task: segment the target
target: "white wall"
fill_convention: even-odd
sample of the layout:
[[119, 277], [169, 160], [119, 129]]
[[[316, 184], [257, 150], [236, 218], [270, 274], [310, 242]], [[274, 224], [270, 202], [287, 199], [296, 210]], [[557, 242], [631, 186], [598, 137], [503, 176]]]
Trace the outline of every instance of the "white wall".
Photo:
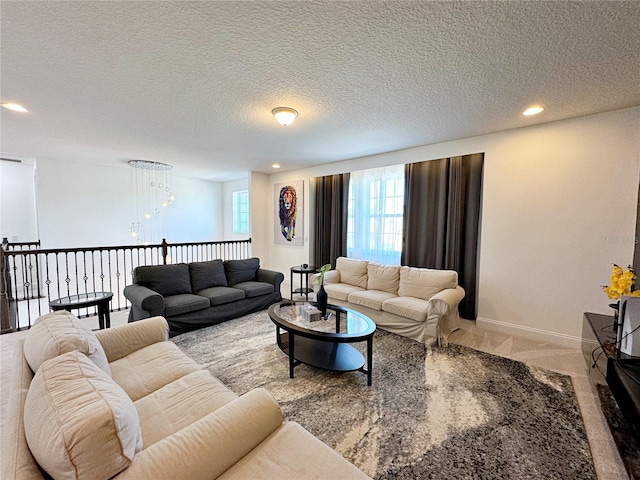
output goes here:
[[[43, 248], [88, 247], [94, 246], [133, 245], [137, 241], [128, 235], [135, 201], [132, 188], [130, 167], [126, 164], [113, 166], [101, 166], [72, 162], [37, 159], [37, 185], [39, 230]], [[174, 204], [167, 208], [166, 227], [166, 238], [169, 243], [224, 240], [223, 223], [220, 213], [222, 209], [222, 183], [172, 176], [172, 190], [176, 197]]]
[[252, 242], [251, 248], [252, 256], [259, 257], [261, 266], [268, 269], [273, 269], [269, 249], [270, 243], [268, 239], [273, 239], [273, 230], [269, 228], [269, 223], [264, 220], [269, 217], [270, 211], [271, 201], [266, 199], [271, 199], [271, 192], [273, 188], [268, 175], [252, 172], [249, 179], [250, 191], [250, 209], [251, 215], [250, 226]]
[[29, 242], [38, 240], [36, 209], [35, 180], [35, 164], [34, 160], [20, 162], [0, 161], [0, 237], [7, 237], [10, 242]]
[[[457, 155], [484, 152], [485, 156], [479, 268], [479, 325], [575, 345], [581, 334], [583, 311], [590, 311], [610, 314], [609, 302], [599, 286], [607, 285], [612, 263], [626, 265], [632, 262], [640, 165], [640, 107], [617, 111], [450, 142], [425, 146], [270, 176], [271, 190], [274, 183], [305, 178], [305, 198], [308, 193], [309, 178], [379, 166], [422, 161]], [[307, 239], [303, 247], [273, 245], [274, 211], [272, 207], [265, 218], [271, 265], [288, 276], [289, 267], [309, 261], [312, 255]], [[305, 235], [313, 235], [309, 227], [309, 201], [305, 199]]]

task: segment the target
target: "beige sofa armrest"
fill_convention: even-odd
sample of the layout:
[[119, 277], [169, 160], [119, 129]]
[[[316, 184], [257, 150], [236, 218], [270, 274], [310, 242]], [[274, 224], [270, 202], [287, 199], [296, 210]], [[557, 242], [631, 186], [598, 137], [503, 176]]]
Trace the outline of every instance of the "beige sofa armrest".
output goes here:
[[192, 480], [210, 480], [216, 478], [246, 455], [281, 425], [283, 421], [281, 410], [271, 395], [264, 389], [258, 387], [172, 435], [168, 436], [136, 455], [131, 466], [113, 478], [118, 480], [137, 479], [182, 478]]
[[340, 274], [339, 270], [330, 270], [325, 273], [324, 278], [324, 282], [327, 283], [340, 283]]
[[112, 362], [128, 355], [140, 349], [155, 343], [168, 340], [169, 330], [167, 322], [163, 317], [157, 316], [110, 328], [97, 331], [95, 333], [105, 352], [108, 361]]
[[465, 293], [464, 289], [458, 285], [456, 288], [447, 288], [432, 296], [428, 301], [427, 308], [428, 316], [432, 313], [440, 315], [446, 315], [456, 307], [464, 297]]
[[372, 479], [331, 448], [294, 421], [287, 421], [247, 455], [233, 466], [222, 474], [219, 480], [247, 480], [251, 479], [278, 480], [370, 480]]
[[437, 340], [439, 345], [444, 346], [448, 346], [448, 339], [452, 332], [460, 328], [460, 319], [457, 308], [461, 300], [464, 298], [465, 292], [462, 287], [458, 286], [454, 289], [452, 288], [446, 289], [433, 296], [428, 302], [427, 307], [427, 323], [437, 324]]
[[[20, 339], [11, 353], [4, 352], [7, 357], [14, 359], [15, 363], [8, 362], [2, 366], [2, 375], [10, 375], [10, 388], [2, 392], [4, 401], [6, 395], [6, 402], [4, 416], [4, 423], [1, 439], [0, 478], [4, 479], [25, 480], [36, 480], [45, 478], [36, 461], [29, 450], [25, 435], [24, 422], [24, 406], [29, 387], [34, 375], [24, 357], [23, 350], [24, 339]], [[11, 348], [10, 344], [2, 348]]]

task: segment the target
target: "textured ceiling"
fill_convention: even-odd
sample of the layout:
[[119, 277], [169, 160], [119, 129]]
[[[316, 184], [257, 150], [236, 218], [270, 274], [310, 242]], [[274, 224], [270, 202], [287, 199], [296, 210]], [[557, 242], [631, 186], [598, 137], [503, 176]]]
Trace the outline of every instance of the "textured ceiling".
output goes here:
[[[325, 1], [96, 2], [0, 2], [1, 101], [16, 101], [31, 111], [22, 115], [1, 108], [0, 151], [3, 157], [62, 159], [103, 164], [123, 163], [129, 159], [146, 159], [173, 164], [175, 174], [221, 181], [240, 177], [251, 171], [270, 173], [273, 161], [287, 170], [623, 108], [640, 105], [640, 2], [495, 2]], [[277, 125], [270, 112], [276, 106], [288, 106], [299, 110], [298, 120], [288, 128]], [[523, 117], [520, 112], [535, 102], [547, 107], [538, 117]]]

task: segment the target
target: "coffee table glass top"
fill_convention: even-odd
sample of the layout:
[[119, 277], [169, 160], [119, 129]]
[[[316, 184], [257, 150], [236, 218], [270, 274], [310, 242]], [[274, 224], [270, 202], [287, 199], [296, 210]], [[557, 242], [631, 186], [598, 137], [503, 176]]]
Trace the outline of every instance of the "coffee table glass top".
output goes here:
[[[299, 301], [301, 302], [284, 302], [279, 304], [275, 307], [274, 312], [281, 321], [291, 324], [292, 326], [317, 332], [336, 333], [351, 335], [361, 335], [375, 328], [375, 324], [367, 317], [356, 311], [346, 308], [336, 306], [328, 305], [327, 310], [328, 318], [314, 321], [309, 321], [303, 316], [301, 312], [304, 307], [314, 306], [307, 302]], [[340, 316], [339, 331], [336, 331], [336, 320], [338, 313]]]

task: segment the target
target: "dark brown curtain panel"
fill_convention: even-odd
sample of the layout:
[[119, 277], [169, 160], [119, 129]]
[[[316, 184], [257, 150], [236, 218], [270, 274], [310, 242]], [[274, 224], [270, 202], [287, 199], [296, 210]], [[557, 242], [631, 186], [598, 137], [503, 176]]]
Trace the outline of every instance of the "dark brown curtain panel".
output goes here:
[[313, 264], [319, 267], [328, 263], [335, 267], [337, 257], [347, 255], [347, 229], [348, 207], [348, 196], [350, 174], [346, 173], [315, 178], [315, 214], [314, 218], [316, 235]]
[[409, 164], [405, 165], [405, 195], [404, 240], [401, 265], [439, 269], [450, 269], [458, 272], [460, 285], [465, 289], [466, 294], [459, 307], [462, 318], [475, 320], [477, 316], [477, 286], [478, 280], [477, 267], [484, 153], [475, 154]]

